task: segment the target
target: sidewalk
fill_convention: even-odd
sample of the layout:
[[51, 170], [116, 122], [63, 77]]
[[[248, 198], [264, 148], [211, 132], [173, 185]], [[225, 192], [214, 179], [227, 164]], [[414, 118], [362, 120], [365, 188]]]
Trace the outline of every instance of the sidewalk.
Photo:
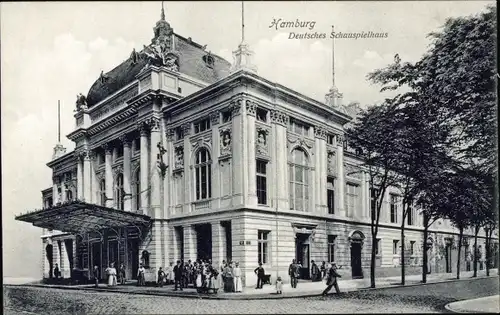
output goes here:
[[446, 309], [452, 312], [459, 313], [500, 313], [500, 295], [495, 295], [493, 296], [467, 300], [450, 303], [445, 306]]
[[[315, 296], [320, 295], [326, 287], [325, 281], [318, 282], [300, 281], [294, 290], [289, 284], [283, 284], [283, 294], [280, 295], [276, 294], [274, 285], [266, 285], [261, 289], [256, 289], [253, 287], [245, 287], [242, 293], [225, 293], [221, 290], [216, 294], [198, 294], [194, 288], [187, 288], [182, 291], [173, 291], [173, 285], [168, 285], [161, 288], [157, 287], [137, 287], [134, 282], [130, 282], [125, 285], [119, 285], [114, 287], [110, 287], [101, 283], [97, 289], [92, 285], [60, 285], [30, 284], [29, 286], [54, 288], [70, 290], [81, 290], [124, 293], [194, 298], [243, 300], [262, 299], [277, 299], [299, 297]], [[401, 287], [401, 279], [399, 275], [394, 277], [376, 278], [376, 289], [370, 288], [370, 278], [351, 280], [339, 280], [338, 282], [341, 292], [347, 292], [365, 290], [373, 290], [390, 287], [392, 288]], [[450, 281], [461, 281], [456, 279], [455, 274], [449, 273], [431, 274], [427, 276], [427, 284]], [[421, 283], [421, 275], [408, 275], [406, 278], [406, 286], [425, 285]], [[474, 272], [461, 272], [461, 280], [466, 280], [471, 278]], [[485, 270], [478, 271], [478, 279], [486, 276]], [[490, 270], [490, 276], [498, 276], [498, 269]], [[335, 292], [333, 288], [331, 292]]]

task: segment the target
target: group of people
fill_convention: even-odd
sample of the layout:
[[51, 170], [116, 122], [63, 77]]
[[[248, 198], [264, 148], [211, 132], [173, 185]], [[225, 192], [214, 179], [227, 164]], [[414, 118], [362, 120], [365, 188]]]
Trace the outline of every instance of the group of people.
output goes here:
[[[124, 285], [126, 281], [126, 272], [124, 264], [120, 264], [118, 271], [115, 267], [115, 263], [111, 262], [105, 270], [107, 281], [107, 286], [115, 286], [119, 283]], [[98, 287], [100, 276], [99, 267], [96, 265], [93, 270], [92, 277], [94, 281], [95, 287]]]
[[[328, 267], [324, 260], [319, 268], [313, 259], [311, 262], [311, 280], [314, 282], [324, 280], [326, 280], [327, 287], [322, 294], [325, 295], [330, 291], [332, 287], [335, 287], [336, 292], [340, 294], [340, 290], [338, 286], [337, 278], [342, 276], [336, 272], [338, 268], [336, 262], [331, 262]], [[299, 261], [298, 264], [294, 258], [289, 266], [288, 273], [290, 277], [291, 288], [297, 288], [298, 279], [299, 279], [302, 266]], [[280, 277], [278, 277], [276, 283], [276, 290], [278, 294], [282, 294], [282, 281]]]
[[186, 262], [178, 260], [175, 266], [171, 263], [164, 271], [162, 267], [158, 268], [157, 281], [157, 286], [161, 287], [165, 284], [174, 284], [174, 291], [186, 289], [191, 285], [199, 292], [210, 293], [210, 292], [217, 293], [220, 288], [227, 292], [242, 292], [242, 282], [241, 277], [242, 273], [238, 262], [227, 262], [224, 260], [219, 266], [215, 266], [210, 259], [206, 260], [199, 259], [193, 262], [189, 260]]

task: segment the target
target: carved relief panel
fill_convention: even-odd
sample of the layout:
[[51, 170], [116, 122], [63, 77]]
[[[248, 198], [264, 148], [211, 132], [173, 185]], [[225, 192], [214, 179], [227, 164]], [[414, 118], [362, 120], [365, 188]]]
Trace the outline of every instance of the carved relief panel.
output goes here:
[[230, 128], [223, 128], [219, 130], [220, 136], [220, 156], [222, 156], [231, 155], [232, 151], [232, 147], [231, 130]]
[[327, 171], [329, 175], [332, 175], [336, 173], [337, 172], [336, 169], [337, 165], [336, 160], [336, 155], [335, 151], [331, 150], [327, 152]]
[[270, 155], [269, 148], [269, 141], [270, 129], [259, 126], [256, 126], [256, 137], [255, 141], [256, 145], [256, 154], [259, 155], [268, 156]]
[[184, 168], [184, 148], [183, 146], [179, 146], [174, 148], [175, 154], [174, 170], [175, 169], [180, 169]]

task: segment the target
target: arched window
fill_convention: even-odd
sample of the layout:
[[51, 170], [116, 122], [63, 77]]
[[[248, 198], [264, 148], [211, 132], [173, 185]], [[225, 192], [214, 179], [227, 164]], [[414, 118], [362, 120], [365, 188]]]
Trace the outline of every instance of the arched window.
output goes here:
[[123, 181], [123, 174], [118, 174], [116, 178], [115, 191], [115, 204], [117, 208], [118, 209], [123, 210], [124, 208], [124, 200]]
[[105, 206], [106, 202], [106, 188], [105, 179], [101, 179], [100, 183], [99, 184], [99, 197], [100, 205]]
[[137, 210], [139, 210], [141, 206], [141, 195], [140, 176], [140, 170], [137, 170], [135, 174], [134, 181], [134, 186], [135, 204], [134, 203], [136, 211]]
[[207, 149], [201, 148], [197, 153], [196, 157], [195, 172], [196, 196], [196, 200], [206, 199], [211, 197], [211, 165], [210, 155]]
[[289, 183], [290, 205], [290, 209], [295, 210], [304, 211], [308, 211], [309, 195], [309, 184], [310, 180], [309, 178], [310, 174], [308, 164], [308, 159], [306, 153], [302, 149], [298, 148], [292, 151], [291, 160], [289, 163]]

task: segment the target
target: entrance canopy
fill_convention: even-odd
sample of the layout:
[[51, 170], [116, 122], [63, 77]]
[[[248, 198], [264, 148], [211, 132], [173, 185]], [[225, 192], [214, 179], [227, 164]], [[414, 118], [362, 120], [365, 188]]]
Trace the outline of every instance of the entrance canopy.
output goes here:
[[81, 201], [72, 201], [61, 205], [16, 216], [16, 220], [32, 223], [34, 226], [76, 234], [80, 234], [107, 228], [112, 228], [132, 226], [140, 227], [149, 225], [152, 219], [148, 216], [88, 203]]

